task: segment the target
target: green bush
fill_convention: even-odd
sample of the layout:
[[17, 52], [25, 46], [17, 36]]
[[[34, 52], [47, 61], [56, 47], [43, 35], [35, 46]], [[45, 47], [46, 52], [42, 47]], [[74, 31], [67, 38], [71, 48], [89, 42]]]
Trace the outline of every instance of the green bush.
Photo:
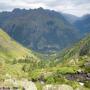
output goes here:
[[85, 87], [86, 87], [90, 88], [90, 81], [87, 81], [84, 83]]
[[50, 76], [46, 78], [46, 82], [47, 84], [51, 84], [55, 83], [55, 81], [54, 77]]

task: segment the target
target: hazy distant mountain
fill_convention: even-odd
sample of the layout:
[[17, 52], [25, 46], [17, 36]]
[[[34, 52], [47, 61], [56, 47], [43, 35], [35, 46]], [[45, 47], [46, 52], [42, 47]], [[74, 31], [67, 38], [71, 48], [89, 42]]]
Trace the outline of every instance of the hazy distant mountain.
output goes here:
[[83, 35], [90, 33], [90, 14], [88, 14], [82, 17], [74, 23], [75, 27], [81, 31], [79, 32]]
[[80, 18], [76, 16], [75, 15], [63, 13], [62, 15], [64, 16], [66, 20], [72, 24], [73, 23]]
[[54, 50], [60, 50], [71, 45], [72, 43], [76, 42], [79, 38], [79, 33], [75, 28], [75, 27], [70, 24], [64, 17], [63, 15], [57, 12], [43, 9], [44, 8], [40, 8], [36, 9], [32, 9], [28, 10], [22, 9], [15, 9], [11, 12], [4, 12], [0, 13], [0, 26], [13, 38], [25, 46], [34, 50], [39, 51], [49, 51], [47, 52]]

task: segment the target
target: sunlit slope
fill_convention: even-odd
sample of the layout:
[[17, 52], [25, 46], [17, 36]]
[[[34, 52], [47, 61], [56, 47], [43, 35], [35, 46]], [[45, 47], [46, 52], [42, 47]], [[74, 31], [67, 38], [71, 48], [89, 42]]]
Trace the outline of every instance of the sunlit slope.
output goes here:
[[8, 34], [6, 33], [1, 29], [0, 30], [0, 59], [18, 59], [23, 58], [27, 56], [34, 57], [32, 58], [37, 59], [32, 53], [33, 52], [25, 48], [21, 45], [16, 42], [11, 38], [10, 38]]

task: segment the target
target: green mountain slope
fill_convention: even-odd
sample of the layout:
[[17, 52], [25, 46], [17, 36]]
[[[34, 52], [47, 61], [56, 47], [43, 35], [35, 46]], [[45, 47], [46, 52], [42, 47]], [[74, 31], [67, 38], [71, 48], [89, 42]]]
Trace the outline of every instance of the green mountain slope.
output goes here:
[[34, 58], [35, 60], [36, 58], [31, 51], [25, 48], [16, 42], [11, 38], [10, 38], [8, 34], [6, 33], [1, 29], [0, 30], [0, 59], [16, 59], [25, 58], [26, 56], [30, 56]]
[[90, 62], [90, 35], [88, 36], [82, 40], [78, 43], [76, 44], [71, 48], [63, 50], [63, 52], [58, 53], [51, 56], [51, 60], [53, 57], [53, 60], [57, 60], [59, 62], [63, 62], [63, 65], [71, 65], [69, 66], [73, 65], [77, 65], [80, 66], [86, 64], [84, 63]]
[[40, 60], [37, 56], [36, 57], [32, 51], [25, 48], [21, 45], [15, 41], [5, 32], [1, 29], [0, 30], [0, 84], [1, 86], [4, 82], [2, 81], [8, 78], [6, 77], [19, 78], [24, 77], [28, 75], [23, 71], [23, 68], [25, 65], [26, 62], [28, 66], [28, 62], [29, 63], [33, 64], [38, 62]]

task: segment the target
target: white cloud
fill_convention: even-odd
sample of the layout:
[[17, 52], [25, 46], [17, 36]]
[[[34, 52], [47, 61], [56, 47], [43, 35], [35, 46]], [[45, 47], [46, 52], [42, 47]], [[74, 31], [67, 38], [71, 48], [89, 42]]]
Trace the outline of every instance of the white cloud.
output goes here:
[[87, 13], [90, 13], [90, 0], [4, 0], [0, 1], [0, 11], [13, 10], [11, 9], [18, 8], [27, 8], [25, 9], [34, 8], [43, 7], [44, 8], [53, 9], [57, 11], [60, 11], [65, 13], [69, 13], [80, 16]]
[[78, 5], [70, 4], [66, 5], [68, 4], [63, 4], [59, 6], [56, 6], [55, 9], [56, 10], [66, 13], [75, 14], [73, 15], [82, 16], [84, 14], [90, 13], [90, 3], [86, 3], [88, 4], [82, 4]]

